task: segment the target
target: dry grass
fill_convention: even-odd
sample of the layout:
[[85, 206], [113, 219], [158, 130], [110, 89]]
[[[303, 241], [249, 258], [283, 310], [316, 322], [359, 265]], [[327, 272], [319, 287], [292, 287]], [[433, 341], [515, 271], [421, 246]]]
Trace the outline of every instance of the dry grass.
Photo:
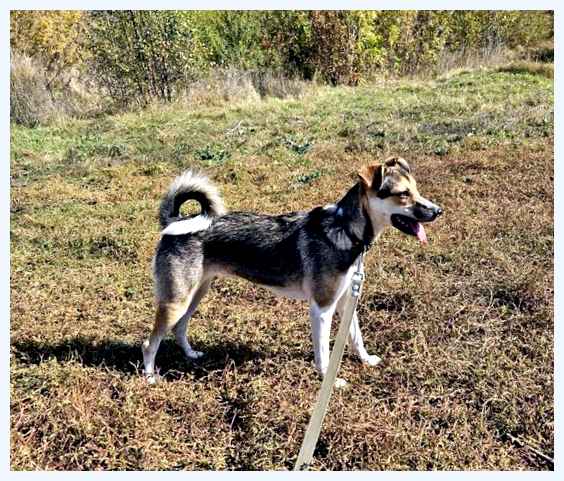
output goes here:
[[270, 98], [285, 99], [299, 99], [316, 88], [314, 83], [267, 71], [246, 71], [233, 68], [211, 70], [199, 80], [195, 80], [177, 95], [171, 104], [165, 105], [157, 102], [150, 105], [149, 109], [170, 109], [174, 110], [183, 109], [200, 109], [204, 107], [217, 107], [231, 104], [258, 103], [261, 99], [266, 100]]
[[265, 290], [235, 279], [217, 280], [192, 321], [191, 341], [208, 355], [200, 364], [186, 362], [171, 338], [163, 344], [156, 360], [164, 380], [152, 388], [142, 380], [140, 344], [149, 332], [153, 315], [150, 261], [158, 235], [156, 208], [164, 188], [175, 174], [189, 165], [206, 169], [221, 188], [229, 208], [273, 212], [308, 208], [335, 200], [353, 183], [355, 170], [370, 160], [399, 152], [413, 163], [421, 192], [445, 207], [445, 215], [428, 230], [430, 245], [425, 249], [396, 231], [388, 231], [367, 256], [367, 280], [359, 311], [367, 347], [385, 359], [378, 368], [365, 368], [346, 355], [341, 369], [351, 386], [333, 397], [316, 452], [315, 469], [416, 470], [551, 470], [553, 453], [553, 84], [544, 77], [527, 73], [462, 72], [434, 82], [401, 82], [354, 88], [321, 88], [299, 100], [277, 100], [185, 110], [169, 108], [30, 129], [15, 125], [12, 130], [11, 257], [11, 469], [290, 469], [294, 464], [319, 383], [313, 368], [306, 306], [302, 302], [278, 299]]
[[462, 69], [473, 69], [489, 67], [493, 67], [510, 62], [517, 53], [503, 46], [496, 46], [498, 47], [487, 48], [479, 50], [475, 49], [461, 49], [458, 51], [445, 51], [440, 55], [434, 70], [429, 70], [435, 75], [447, 75], [451, 70]]
[[[66, 70], [57, 75], [48, 72], [39, 60], [12, 51], [10, 75], [10, 117], [12, 122], [31, 127], [42, 125], [51, 125], [79, 118], [91, 118], [113, 111], [122, 111], [139, 109], [136, 105], [124, 106], [112, 101], [106, 93], [82, 72]], [[267, 71], [244, 71], [232, 68], [214, 70], [191, 82], [177, 93], [172, 104], [164, 105], [155, 99], [148, 108], [154, 110], [220, 106], [230, 103], [256, 102], [262, 99], [272, 97], [282, 99], [288, 98], [297, 99], [316, 87], [312, 83]]]
[[498, 71], [502, 72], [517, 73], [527, 73], [535, 75], [541, 75], [547, 78], [552, 79], [554, 78], [554, 63], [537, 63], [539, 62], [520, 60], [522, 61], [515, 61], [503, 66], [499, 67]]
[[10, 118], [13, 122], [32, 127], [42, 124], [48, 124], [71, 117], [91, 117], [100, 113], [107, 108], [106, 101], [97, 87], [82, 74], [68, 69], [60, 73], [48, 72], [45, 66], [38, 60], [16, 52], [11, 52], [10, 67]]

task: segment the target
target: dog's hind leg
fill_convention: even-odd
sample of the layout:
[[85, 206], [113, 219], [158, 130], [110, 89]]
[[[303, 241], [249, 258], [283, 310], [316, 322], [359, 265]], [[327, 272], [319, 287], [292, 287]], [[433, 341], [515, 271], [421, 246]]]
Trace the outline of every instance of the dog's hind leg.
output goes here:
[[190, 304], [187, 310], [173, 329], [177, 343], [182, 349], [187, 358], [192, 359], [197, 359], [203, 356], [202, 352], [193, 350], [188, 340], [187, 333], [187, 328], [190, 320], [197, 308], [200, 302], [209, 289], [211, 283], [211, 279], [202, 282], [194, 295]]
[[179, 302], [163, 302], [159, 301], [157, 308], [155, 323], [154, 327], [148, 340], [143, 343], [142, 347], [144, 362], [145, 375], [149, 383], [153, 384], [156, 380], [155, 375], [155, 358], [160, 344], [163, 338], [177, 323], [186, 311], [192, 296], [189, 296], [185, 301]]

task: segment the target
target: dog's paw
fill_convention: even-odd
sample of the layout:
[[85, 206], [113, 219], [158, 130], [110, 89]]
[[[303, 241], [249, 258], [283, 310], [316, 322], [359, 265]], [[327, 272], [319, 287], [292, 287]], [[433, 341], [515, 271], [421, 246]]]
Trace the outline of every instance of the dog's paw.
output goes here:
[[363, 363], [369, 366], [374, 366], [378, 365], [381, 361], [382, 360], [379, 356], [375, 355], [369, 355], [361, 360]]
[[155, 385], [156, 384], [158, 379], [156, 374], [152, 373], [154, 374], [145, 374], [145, 378], [147, 382], [147, 384], [151, 385]]
[[341, 378], [336, 378], [335, 383], [334, 385], [336, 389], [341, 389], [347, 386], [348, 384], [349, 383], [345, 380]]
[[195, 360], [202, 358], [204, 355], [204, 353], [200, 351], [191, 350], [187, 352], [186, 353], [186, 357], [190, 359]]

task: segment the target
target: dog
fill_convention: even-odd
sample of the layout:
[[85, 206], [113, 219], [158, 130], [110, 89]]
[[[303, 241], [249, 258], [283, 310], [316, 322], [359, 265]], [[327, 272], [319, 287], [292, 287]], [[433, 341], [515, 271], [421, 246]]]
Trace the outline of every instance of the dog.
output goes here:
[[[337, 203], [315, 208], [308, 212], [297, 212], [280, 215], [268, 215], [245, 212], [227, 212], [218, 190], [204, 175], [187, 171], [174, 180], [160, 205], [159, 218], [162, 231], [153, 261], [156, 304], [156, 319], [150, 336], [143, 344], [144, 372], [150, 384], [156, 382], [155, 357], [162, 339], [170, 330], [174, 331], [176, 341], [188, 359], [198, 359], [204, 354], [192, 348], [187, 336], [188, 324], [198, 305], [208, 290], [213, 279], [219, 276], [237, 276], [270, 289], [279, 295], [307, 300], [309, 304], [315, 366], [322, 377], [328, 369], [331, 321], [335, 313], [342, 315], [347, 289], [350, 285], [357, 258], [380, 236], [386, 227], [390, 225], [426, 244], [427, 237], [422, 223], [433, 221], [444, 212], [440, 207], [420, 195], [408, 164], [402, 157], [392, 157], [382, 163], [365, 166], [358, 173], [358, 180]], [[381, 359], [366, 352], [356, 312], [350, 327], [349, 341], [353, 351], [362, 362], [375, 367]], [[185, 217], [180, 215], [180, 206], [188, 200], [196, 200], [201, 206], [201, 214]]]

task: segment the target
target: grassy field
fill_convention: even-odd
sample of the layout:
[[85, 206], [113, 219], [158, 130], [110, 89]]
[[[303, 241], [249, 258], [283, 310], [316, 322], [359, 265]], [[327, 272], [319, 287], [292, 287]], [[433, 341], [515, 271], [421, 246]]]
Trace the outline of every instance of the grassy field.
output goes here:
[[159, 235], [156, 212], [159, 200], [171, 179], [186, 167], [203, 168], [220, 187], [229, 209], [276, 213], [306, 209], [339, 199], [355, 180], [355, 171], [363, 164], [398, 153], [413, 164], [421, 193], [441, 205], [446, 213], [427, 230], [431, 244], [424, 248], [395, 230], [387, 231], [367, 256], [367, 277], [359, 311], [367, 349], [384, 359], [377, 368], [364, 367], [346, 354], [341, 373], [351, 384], [334, 395], [317, 448], [314, 470], [553, 470], [553, 133], [553, 80], [521, 69], [462, 71], [434, 81], [398, 81], [352, 88], [313, 88], [300, 99], [271, 99], [191, 106], [179, 104], [144, 111], [30, 129], [12, 126], [11, 148], [11, 464], [13, 470], [56, 469], [131, 469], [256, 470], [289, 469], [293, 466], [320, 382], [314, 371], [307, 307], [303, 302], [278, 298], [263, 289], [235, 279], [217, 280], [192, 321], [191, 342], [208, 355], [197, 364], [186, 361], [170, 336], [156, 356], [163, 382], [149, 387], [141, 376], [141, 345], [154, 321], [150, 260]]

